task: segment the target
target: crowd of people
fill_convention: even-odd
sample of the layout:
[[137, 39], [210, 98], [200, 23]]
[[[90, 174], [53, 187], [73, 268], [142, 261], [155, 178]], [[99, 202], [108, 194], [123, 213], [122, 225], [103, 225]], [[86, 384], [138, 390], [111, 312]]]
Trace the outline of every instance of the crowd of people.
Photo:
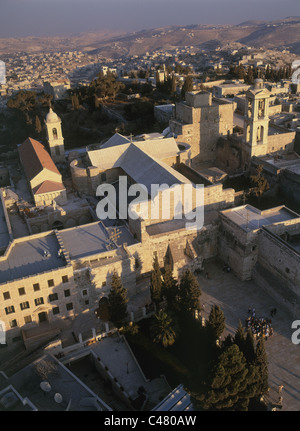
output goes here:
[[273, 335], [272, 321], [270, 319], [264, 318], [260, 318], [256, 317], [256, 313], [254, 308], [249, 307], [248, 312], [249, 317], [247, 318], [245, 322], [245, 326], [247, 330], [250, 329], [255, 339], [262, 337], [262, 338], [269, 339], [267, 338]]

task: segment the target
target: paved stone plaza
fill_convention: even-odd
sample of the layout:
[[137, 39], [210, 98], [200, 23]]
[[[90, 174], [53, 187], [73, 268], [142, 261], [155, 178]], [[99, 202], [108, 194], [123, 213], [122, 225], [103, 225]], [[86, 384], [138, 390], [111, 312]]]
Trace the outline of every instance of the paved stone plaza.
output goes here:
[[[275, 404], [281, 395], [283, 397], [282, 410], [289, 411], [300, 411], [300, 345], [294, 345], [291, 340], [293, 329], [291, 329], [292, 322], [295, 320], [289, 311], [285, 309], [282, 305], [275, 302], [267, 293], [262, 290], [252, 281], [241, 281], [235, 277], [233, 273], [223, 273], [223, 267], [222, 263], [211, 263], [205, 266], [204, 274], [199, 276], [199, 280], [202, 290], [201, 303], [203, 306], [202, 316], [207, 319], [212, 305], [217, 304], [222, 308], [226, 318], [226, 332], [224, 335], [235, 333], [240, 319], [243, 324], [248, 314], [248, 306], [255, 307], [257, 317], [271, 318], [273, 327], [274, 331], [274, 335], [266, 341], [266, 346], [269, 363], [269, 373], [270, 401]], [[273, 307], [277, 307], [277, 313], [275, 317], [271, 317], [270, 311]], [[278, 385], [283, 385], [282, 394], [278, 393]], [[205, 275], [206, 271], [210, 274], [208, 280]]]

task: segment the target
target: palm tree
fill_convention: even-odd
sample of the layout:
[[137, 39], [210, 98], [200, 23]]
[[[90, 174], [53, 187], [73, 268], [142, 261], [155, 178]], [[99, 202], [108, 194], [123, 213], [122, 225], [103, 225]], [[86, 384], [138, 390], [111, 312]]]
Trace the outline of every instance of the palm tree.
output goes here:
[[161, 343], [165, 348], [174, 344], [176, 338], [176, 334], [172, 319], [165, 311], [161, 310], [154, 316], [154, 321], [151, 327], [152, 338], [155, 343]]

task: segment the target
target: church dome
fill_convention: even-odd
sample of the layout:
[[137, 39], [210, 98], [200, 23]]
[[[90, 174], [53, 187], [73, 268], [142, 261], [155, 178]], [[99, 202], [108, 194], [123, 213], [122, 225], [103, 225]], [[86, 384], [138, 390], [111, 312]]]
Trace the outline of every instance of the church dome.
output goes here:
[[55, 122], [60, 121], [59, 117], [57, 115], [52, 109], [51, 107], [49, 111], [49, 112], [46, 117], [46, 121], [47, 123], [50, 122]]

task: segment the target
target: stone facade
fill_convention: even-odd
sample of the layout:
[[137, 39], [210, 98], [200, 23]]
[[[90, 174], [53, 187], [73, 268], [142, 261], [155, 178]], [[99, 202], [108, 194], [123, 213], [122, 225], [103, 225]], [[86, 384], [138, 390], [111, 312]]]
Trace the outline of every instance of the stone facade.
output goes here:
[[299, 218], [289, 222], [279, 223], [269, 227], [263, 228], [259, 236], [258, 247], [259, 252], [258, 257], [259, 264], [254, 272], [253, 277], [261, 287], [265, 289], [276, 299], [290, 309], [296, 319], [299, 317], [300, 305], [300, 253], [299, 240], [300, 225]]

